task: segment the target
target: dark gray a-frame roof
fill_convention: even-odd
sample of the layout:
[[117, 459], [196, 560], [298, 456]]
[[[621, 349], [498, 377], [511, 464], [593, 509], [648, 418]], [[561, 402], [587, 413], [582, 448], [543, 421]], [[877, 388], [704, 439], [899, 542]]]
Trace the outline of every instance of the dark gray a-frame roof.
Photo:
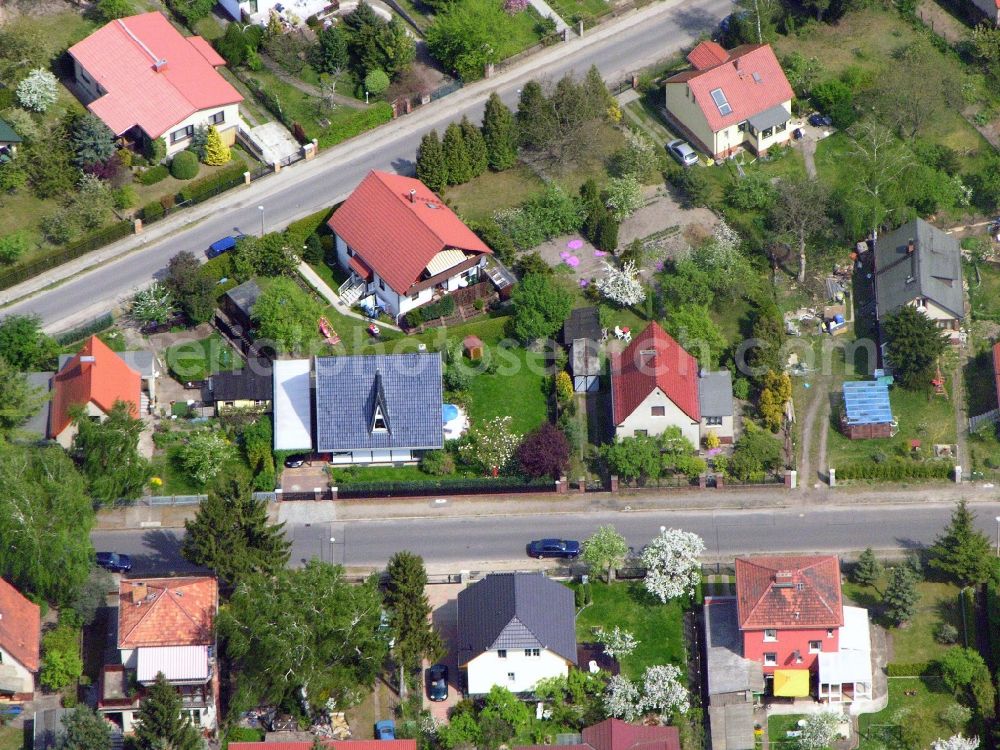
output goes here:
[[569, 588], [538, 573], [493, 573], [460, 592], [457, 601], [459, 664], [464, 665], [486, 651], [500, 649], [548, 649], [575, 665], [577, 660], [574, 594]]
[[[877, 304], [880, 319], [920, 297], [932, 301], [949, 312], [957, 319], [964, 319], [964, 297], [960, 247], [958, 241], [922, 219], [915, 219], [878, 239], [875, 251]], [[914, 242], [914, 253], [907, 252], [910, 239]]]

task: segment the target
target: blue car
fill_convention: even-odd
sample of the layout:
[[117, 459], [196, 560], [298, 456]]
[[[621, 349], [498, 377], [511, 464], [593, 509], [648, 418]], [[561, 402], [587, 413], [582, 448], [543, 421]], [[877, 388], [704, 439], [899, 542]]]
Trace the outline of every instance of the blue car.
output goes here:
[[375, 735], [377, 740], [395, 740], [395, 725], [393, 720], [383, 720], [375, 723]]
[[114, 552], [96, 552], [96, 559], [97, 565], [110, 571], [122, 573], [130, 571], [132, 567], [132, 562], [130, 558], [127, 554], [121, 554]]
[[242, 234], [232, 236], [227, 236], [211, 244], [206, 252], [207, 258], [213, 259], [233, 249], [238, 241], [246, 236]]
[[527, 547], [527, 552], [529, 556], [537, 559], [546, 558], [555, 558], [574, 559], [578, 557], [580, 553], [580, 542], [573, 540], [547, 539], [542, 539], [530, 542]]

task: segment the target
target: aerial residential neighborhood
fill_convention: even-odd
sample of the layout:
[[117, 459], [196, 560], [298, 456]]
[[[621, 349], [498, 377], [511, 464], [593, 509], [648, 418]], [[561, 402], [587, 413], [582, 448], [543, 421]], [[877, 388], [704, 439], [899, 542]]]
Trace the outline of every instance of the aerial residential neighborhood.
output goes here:
[[0, 0], [0, 750], [858, 750], [991, 750], [1000, 739], [1000, 5], [982, 0]]

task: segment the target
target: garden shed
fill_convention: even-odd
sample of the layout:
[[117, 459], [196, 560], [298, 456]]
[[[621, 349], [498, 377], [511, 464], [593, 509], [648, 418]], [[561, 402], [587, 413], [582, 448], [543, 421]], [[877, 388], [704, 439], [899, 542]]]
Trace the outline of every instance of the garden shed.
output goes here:
[[563, 332], [563, 343], [570, 348], [570, 362], [575, 392], [597, 392], [600, 386], [600, 363], [599, 348], [602, 336], [598, 310], [595, 306], [574, 309], [564, 323]]
[[891, 412], [888, 384], [877, 381], [850, 381], [843, 384], [844, 403], [841, 418], [841, 429], [851, 439], [889, 438], [895, 434], [897, 424]]
[[480, 338], [474, 335], [469, 335], [464, 338], [463, 345], [465, 352], [469, 359], [475, 361], [482, 359], [484, 351], [484, 343]]

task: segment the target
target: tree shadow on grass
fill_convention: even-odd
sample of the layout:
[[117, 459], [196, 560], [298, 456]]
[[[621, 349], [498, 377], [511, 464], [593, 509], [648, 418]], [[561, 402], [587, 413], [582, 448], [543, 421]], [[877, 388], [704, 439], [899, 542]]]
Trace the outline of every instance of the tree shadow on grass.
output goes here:
[[650, 593], [641, 581], [633, 581], [627, 584], [629, 598], [636, 604], [645, 607], [651, 607], [664, 604], [659, 598]]

